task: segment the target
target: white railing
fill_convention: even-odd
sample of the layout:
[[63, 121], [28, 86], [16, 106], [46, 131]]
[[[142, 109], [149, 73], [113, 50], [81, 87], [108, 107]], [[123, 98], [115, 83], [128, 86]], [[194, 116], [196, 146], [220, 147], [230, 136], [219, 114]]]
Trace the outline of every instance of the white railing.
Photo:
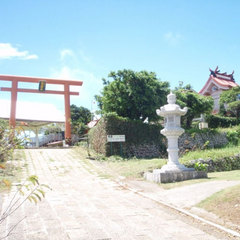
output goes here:
[[[63, 140], [63, 137], [61, 133], [57, 133], [55, 134], [51, 134], [47, 135], [39, 136], [39, 147], [46, 145], [49, 143]], [[34, 137], [32, 138], [31, 136], [30, 140], [29, 145], [28, 143], [29, 147], [35, 147], [36, 145], [36, 138]]]

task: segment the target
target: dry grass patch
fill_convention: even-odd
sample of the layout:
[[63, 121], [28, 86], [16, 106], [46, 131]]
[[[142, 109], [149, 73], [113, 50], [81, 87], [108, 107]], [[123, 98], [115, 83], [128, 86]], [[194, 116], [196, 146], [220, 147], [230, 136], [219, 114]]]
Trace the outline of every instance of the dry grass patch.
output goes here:
[[102, 161], [100, 164], [110, 169], [120, 176], [123, 176], [129, 179], [139, 179], [143, 178], [143, 173], [147, 171], [152, 171], [153, 169], [160, 168], [166, 163], [166, 159], [141, 159], [141, 160], [133, 158], [129, 159], [119, 160], [114, 160], [112, 157], [112, 160]]
[[21, 178], [23, 169], [27, 167], [25, 160], [26, 160], [26, 156], [24, 150], [20, 149], [14, 151], [13, 158], [12, 160], [9, 160], [0, 164], [0, 190], [1, 192], [6, 190], [10, 188], [12, 183], [14, 182], [18, 182]]
[[236, 225], [239, 231], [240, 231], [240, 185], [236, 185], [238, 186], [231, 187], [223, 190], [214, 194], [197, 205], [199, 207], [203, 208], [208, 211], [212, 212], [227, 222], [231, 222]]
[[108, 176], [108, 178], [114, 178], [120, 176], [122, 176], [128, 179], [143, 179], [143, 173], [147, 171], [152, 171], [153, 169], [160, 168], [166, 163], [166, 159], [161, 159], [157, 158], [151, 159], [146, 159], [128, 158], [128, 159], [117, 156], [112, 156], [107, 158], [96, 155], [97, 153], [91, 152], [89, 157], [86, 149], [82, 147], [76, 147], [74, 153], [79, 157], [80, 157], [83, 162], [88, 165], [93, 165], [93, 168], [98, 167], [98, 171], [101, 175]]

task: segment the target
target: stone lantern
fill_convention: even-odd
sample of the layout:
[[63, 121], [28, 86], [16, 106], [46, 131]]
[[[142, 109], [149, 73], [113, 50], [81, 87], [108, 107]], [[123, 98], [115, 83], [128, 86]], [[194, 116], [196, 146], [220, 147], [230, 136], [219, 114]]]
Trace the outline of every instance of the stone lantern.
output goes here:
[[167, 164], [160, 169], [154, 169], [153, 172], [146, 172], [144, 175], [146, 179], [151, 181], [165, 183], [185, 180], [190, 179], [207, 177], [207, 172], [197, 172], [192, 168], [188, 168], [178, 162], [178, 151], [179, 153], [178, 144], [178, 139], [181, 134], [184, 133], [184, 129], [181, 128], [180, 120], [181, 116], [185, 115], [188, 109], [186, 107], [182, 109], [176, 103], [176, 97], [174, 93], [170, 93], [167, 97], [168, 104], [162, 107], [156, 111], [158, 115], [164, 117], [164, 127], [160, 133], [167, 137], [168, 143], [168, 160]]
[[162, 134], [167, 137], [168, 143], [168, 161], [167, 165], [163, 166], [162, 171], [175, 171], [190, 170], [183, 165], [179, 163], [178, 158], [178, 151], [179, 153], [178, 144], [178, 139], [181, 134], [184, 133], [184, 129], [181, 128], [180, 123], [180, 117], [186, 114], [188, 109], [186, 107], [182, 109], [181, 109], [179, 105], [176, 105], [176, 98], [175, 94], [171, 93], [167, 96], [168, 105], [164, 105], [164, 106], [157, 110], [156, 111], [158, 115], [164, 117], [164, 129], [161, 130], [161, 134]]

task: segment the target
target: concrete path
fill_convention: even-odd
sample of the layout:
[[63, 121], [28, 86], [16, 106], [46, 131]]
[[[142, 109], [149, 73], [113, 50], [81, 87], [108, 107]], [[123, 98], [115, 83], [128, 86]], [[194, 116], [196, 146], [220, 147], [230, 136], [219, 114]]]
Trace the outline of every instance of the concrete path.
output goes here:
[[166, 202], [173, 205], [173, 206], [181, 208], [190, 209], [203, 200], [209, 197], [215, 193], [229, 187], [240, 184], [240, 181], [229, 181], [231, 180], [215, 181], [198, 183], [184, 186], [165, 190], [161, 188], [156, 184], [149, 182], [143, 181], [127, 181], [126, 183], [129, 187], [138, 191], [144, 192], [158, 200]]
[[[110, 180], [99, 177], [96, 171], [89, 171], [89, 166], [77, 156], [73, 150], [69, 149], [45, 149], [41, 150], [25, 150], [28, 167], [25, 174], [28, 175], [34, 174], [39, 176], [40, 182], [48, 184], [53, 190], [47, 193], [46, 198], [41, 202], [36, 205], [27, 202], [16, 212], [0, 225], [0, 232], [2, 236], [8, 233], [12, 226], [22, 219], [23, 220], [6, 239], [11, 240], [116, 240], [189, 240], [202, 240], [233, 239], [195, 221], [170, 209], [165, 208], [153, 201], [138, 195], [131, 191], [125, 189]], [[11, 200], [10, 196], [5, 194], [3, 197], [3, 202], [2, 211], [6, 208]]]

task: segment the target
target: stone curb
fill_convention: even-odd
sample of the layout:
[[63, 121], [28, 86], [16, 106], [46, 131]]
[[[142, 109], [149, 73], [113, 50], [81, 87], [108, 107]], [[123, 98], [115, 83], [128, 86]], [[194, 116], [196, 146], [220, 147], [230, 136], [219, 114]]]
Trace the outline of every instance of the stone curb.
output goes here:
[[122, 187], [139, 195], [143, 197], [151, 200], [157, 203], [174, 210], [188, 216], [193, 218], [204, 223], [214, 227], [229, 234], [230, 234], [235, 237], [239, 237], [240, 239], [240, 235], [239, 233], [235, 231], [224, 227], [211, 221], [205, 219], [189, 212], [181, 208], [179, 208], [165, 202], [150, 196], [136, 189], [130, 187], [125, 183], [116, 180], [115, 182], [119, 184]]

